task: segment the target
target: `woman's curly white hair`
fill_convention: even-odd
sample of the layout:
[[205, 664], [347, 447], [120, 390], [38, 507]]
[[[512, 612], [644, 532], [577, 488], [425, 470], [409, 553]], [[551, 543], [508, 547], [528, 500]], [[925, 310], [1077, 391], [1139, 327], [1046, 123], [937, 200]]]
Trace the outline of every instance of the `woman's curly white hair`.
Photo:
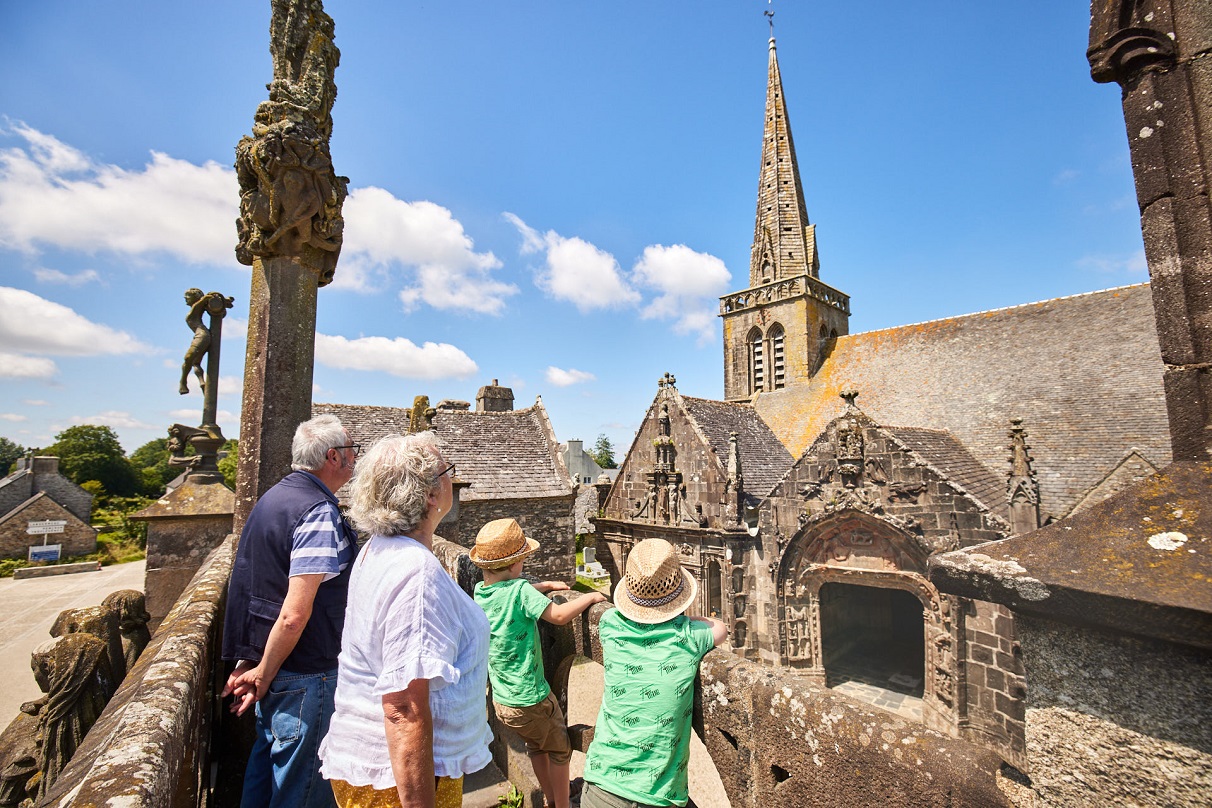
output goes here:
[[408, 534], [424, 519], [428, 508], [428, 495], [438, 483], [438, 474], [444, 465], [437, 454], [441, 444], [432, 432], [427, 431], [406, 436], [392, 435], [380, 439], [359, 459], [351, 486], [351, 505], [348, 514], [359, 531], [370, 535], [391, 536]]

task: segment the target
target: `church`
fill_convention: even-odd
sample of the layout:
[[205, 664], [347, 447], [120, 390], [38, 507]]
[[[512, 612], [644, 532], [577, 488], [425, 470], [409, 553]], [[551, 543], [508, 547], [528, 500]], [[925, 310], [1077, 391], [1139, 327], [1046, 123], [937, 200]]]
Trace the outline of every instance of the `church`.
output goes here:
[[667, 372], [596, 519], [598, 557], [617, 579], [632, 545], [654, 536], [672, 541], [701, 587], [693, 613], [717, 616], [728, 622], [733, 653], [764, 664], [797, 668], [827, 687], [993, 750], [1012, 766], [1023, 763], [1025, 676], [1012, 613], [1001, 605], [940, 593], [925, 576], [930, 556], [1027, 532], [1090, 507], [1172, 461], [1160, 352], [1148, 283], [851, 335], [849, 296], [823, 279], [816, 229], [808, 218], [775, 45], [771, 37], [759, 187], [748, 286], [720, 299], [723, 328], [723, 401], [684, 396]]

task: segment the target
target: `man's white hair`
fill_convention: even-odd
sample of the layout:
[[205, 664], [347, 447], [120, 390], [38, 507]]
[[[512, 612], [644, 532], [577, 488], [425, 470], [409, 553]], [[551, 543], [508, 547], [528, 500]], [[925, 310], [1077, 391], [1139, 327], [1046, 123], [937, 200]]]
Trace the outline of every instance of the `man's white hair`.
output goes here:
[[350, 517], [359, 531], [370, 535], [393, 536], [409, 534], [425, 517], [428, 509], [428, 494], [439, 484], [438, 475], [444, 467], [437, 454], [441, 446], [434, 432], [426, 431], [406, 436], [392, 435], [380, 439], [360, 458], [350, 489]]
[[331, 414], [322, 414], [300, 424], [297, 428], [292, 443], [292, 469], [315, 472], [323, 467], [330, 449], [347, 444], [349, 440], [347, 432], [337, 417]]

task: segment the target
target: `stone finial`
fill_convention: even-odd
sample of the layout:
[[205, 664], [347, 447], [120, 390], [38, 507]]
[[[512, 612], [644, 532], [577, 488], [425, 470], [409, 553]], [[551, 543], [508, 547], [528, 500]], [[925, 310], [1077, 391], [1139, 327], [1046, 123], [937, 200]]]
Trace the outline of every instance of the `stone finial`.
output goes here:
[[414, 434], [432, 429], [432, 421], [436, 414], [436, 409], [430, 406], [428, 396], [424, 395], [415, 396], [413, 407], [410, 412], [409, 434]]
[[1026, 533], [1036, 529], [1040, 526], [1039, 503], [1039, 486], [1034, 470], [1029, 446], [1026, 441], [1027, 433], [1022, 424], [1022, 418], [1011, 418], [1011, 427], [1008, 433], [1010, 440], [1008, 461], [1010, 465], [1007, 484], [1007, 499], [1010, 510], [1011, 529], [1014, 534]]
[[658, 381], [658, 387], [662, 389], [666, 388], [673, 389], [676, 387], [676, 378], [671, 372], [666, 372]]
[[257, 106], [252, 135], [243, 137], [237, 147], [235, 165], [241, 196], [236, 255], [240, 262], [251, 266], [256, 258], [291, 257], [317, 273], [320, 287], [332, 281], [343, 240], [342, 204], [347, 194], [348, 178], [337, 176], [332, 165], [329, 142], [333, 126], [331, 113], [336, 94], [334, 75], [341, 54], [334, 43], [334, 22], [324, 11], [321, 0], [272, 0], [271, 41], [274, 80], [268, 85], [269, 99]]
[[852, 410], [857, 409], [855, 400], [859, 395], [859, 390], [851, 383], [847, 383], [839, 393], [839, 395], [846, 403], [847, 410]]

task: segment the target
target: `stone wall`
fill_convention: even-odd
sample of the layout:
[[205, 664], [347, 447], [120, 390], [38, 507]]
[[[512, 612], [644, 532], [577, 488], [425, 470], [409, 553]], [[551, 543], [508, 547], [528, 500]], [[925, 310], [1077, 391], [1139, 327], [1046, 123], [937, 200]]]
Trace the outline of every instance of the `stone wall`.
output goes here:
[[527, 560], [524, 571], [526, 575], [543, 580], [573, 581], [575, 574], [574, 494], [561, 497], [503, 500], [477, 500], [460, 502], [457, 526], [441, 525], [438, 532], [441, 537], [468, 548], [474, 545], [476, 535], [486, 522], [504, 518], [515, 518], [526, 533], [540, 543], [541, 548]]
[[[95, 552], [97, 531], [47, 496], [36, 499], [0, 525], [0, 558], [27, 558], [29, 546], [43, 544], [43, 539], [50, 544], [62, 544], [61, 553], [64, 558]], [[27, 532], [29, 521], [62, 520], [66, 523], [63, 534], [31, 535]]]
[[974, 742], [997, 750], [1006, 761], [1023, 770], [1028, 768], [1025, 755], [1024, 720], [1026, 685], [1021, 649], [1016, 635], [1014, 615], [1002, 605], [962, 599], [962, 626], [963, 656], [960, 667], [966, 714], [960, 717], [961, 735]]
[[1026, 708], [1027, 753], [1031, 762], [1030, 777], [1045, 805], [1128, 805], [1207, 806], [1212, 787], [1212, 657], [1209, 651], [1019, 615], [1018, 631], [1030, 669]]
[[58, 457], [36, 457], [29, 471], [0, 488], [0, 516], [7, 513], [38, 493], [44, 492], [83, 522], [90, 521], [93, 496], [65, 477], [58, 473]]
[[214, 670], [226, 590], [235, 551], [234, 534], [206, 559], [110, 702], [40, 806], [122, 805], [128, 808], [192, 808], [205, 803], [205, 792], [209, 784]]

